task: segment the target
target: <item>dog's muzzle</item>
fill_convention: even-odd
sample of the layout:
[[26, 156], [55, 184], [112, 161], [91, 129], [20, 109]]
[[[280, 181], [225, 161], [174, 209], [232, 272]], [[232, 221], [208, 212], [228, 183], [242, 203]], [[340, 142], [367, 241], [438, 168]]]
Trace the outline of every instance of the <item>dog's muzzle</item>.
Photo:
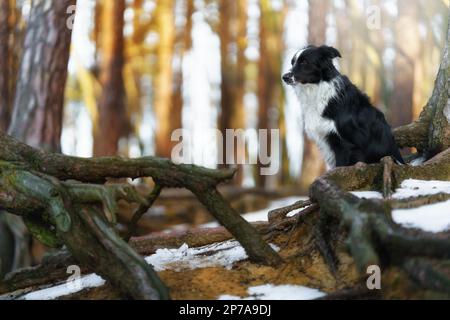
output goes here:
[[284, 74], [282, 78], [284, 82], [288, 85], [294, 85], [295, 83], [295, 79], [293, 74], [291, 73], [293, 72], [289, 72], [289, 73]]

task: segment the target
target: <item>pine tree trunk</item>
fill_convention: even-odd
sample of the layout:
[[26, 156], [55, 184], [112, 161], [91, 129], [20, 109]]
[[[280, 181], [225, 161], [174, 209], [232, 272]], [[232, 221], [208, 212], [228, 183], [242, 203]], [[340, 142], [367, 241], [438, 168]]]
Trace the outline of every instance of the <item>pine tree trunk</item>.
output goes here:
[[[245, 129], [245, 114], [244, 105], [245, 83], [245, 72], [246, 62], [245, 51], [247, 47], [247, 1], [230, 1], [222, 0], [220, 3], [220, 24], [219, 31], [221, 43], [220, 47], [221, 51], [221, 72], [222, 76], [221, 89], [221, 112], [219, 120], [219, 128], [225, 138], [227, 129]], [[223, 146], [223, 156], [224, 166], [225, 168], [228, 160], [234, 160], [230, 157], [234, 156], [235, 160], [244, 159], [246, 151], [245, 148], [239, 148], [236, 142], [232, 155], [227, 153], [227, 147], [225, 143]], [[243, 177], [243, 173], [241, 168], [235, 180], [237, 184], [241, 184]], [[236, 48], [237, 53], [230, 49]]]
[[60, 151], [60, 140], [61, 136], [65, 86], [67, 75], [67, 68], [72, 30], [67, 27], [66, 23], [69, 16], [67, 12], [68, 7], [75, 4], [77, 0], [35, 0], [32, 8], [28, 28], [26, 32], [21, 64], [17, 84], [12, 118], [9, 133], [13, 136], [33, 146], [56, 151]]
[[[279, 127], [279, 111], [281, 107], [282, 95], [282, 89], [280, 80], [282, 62], [283, 40], [280, 34], [282, 34], [284, 25], [283, 11], [277, 11], [269, 0], [259, 0], [261, 12], [260, 25], [260, 58], [258, 62], [258, 68], [259, 72], [258, 81], [258, 129], [266, 129], [271, 130]], [[264, 166], [258, 162], [256, 176], [256, 185], [263, 187], [273, 187], [274, 182], [273, 177], [264, 176], [260, 174], [261, 170]], [[270, 155], [274, 150], [270, 143], [271, 139], [268, 137], [267, 149]], [[265, 143], [264, 139], [259, 143]]]
[[[60, 151], [60, 145], [64, 100], [64, 96], [71, 39], [71, 32], [66, 23], [69, 16], [67, 12], [68, 7], [76, 4], [76, 0], [55, 0], [51, 1], [35, 0], [25, 34], [25, 39], [20, 68], [18, 72], [13, 112], [9, 130], [10, 134], [32, 146], [53, 151]], [[6, 214], [2, 217], [14, 236], [14, 258], [11, 265], [12, 269], [28, 266], [31, 262], [29, 235], [22, 221], [17, 217]], [[10, 60], [1, 58], [8, 69]], [[6, 87], [14, 79], [7, 79]], [[6, 96], [5, 103], [9, 103], [10, 97]], [[8, 94], [13, 93], [12, 85]], [[1, 45], [7, 45], [2, 40]], [[3, 1], [3, 5], [9, 1]]]
[[159, 41], [157, 53], [158, 64], [156, 78], [154, 82], [154, 110], [156, 117], [156, 155], [163, 157], [170, 158], [172, 149], [171, 138], [171, 126], [170, 124], [172, 116], [171, 112], [172, 108], [173, 72], [173, 61], [175, 34], [174, 19], [174, 0], [157, 0], [156, 19], [157, 31], [159, 35]]
[[[192, 32], [193, 22], [192, 18], [195, 9], [194, 0], [179, 0], [180, 5], [184, 5], [185, 21], [184, 25], [180, 26], [177, 31], [177, 40], [180, 44], [177, 46], [178, 50], [176, 50], [175, 57], [176, 55], [179, 62], [178, 69], [174, 71], [174, 91], [172, 96], [171, 111], [171, 115], [169, 123], [170, 127], [170, 132], [183, 127], [182, 120], [182, 112], [184, 103], [183, 94], [183, 80], [184, 76], [183, 69], [183, 64], [186, 53], [192, 48]], [[175, 143], [174, 141], [171, 145], [171, 150]]]
[[123, 75], [124, 57], [124, 38], [123, 34], [124, 24], [125, 0], [119, 0], [111, 1], [107, 0], [102, 2], [101, 15], [102, 28], [99, 35], [101, 59], [100, 81], [102, 86], [102, 93], [99, 102], [99, 116], [97, 125], [95, 129], [94, 150], [94, 156], [110, 156], [118, 154], [119, 141], [121, 137], [126, 136], [127, 126], [127, 119], [125, 103], [125, 92]]
[[8, 127], [9, 123], [10, 116], [9, 91], [9, 55], [10, 47], [9, 49], [10, 29], [9, 19], [10, 13], [9, 0], [5, 0], [0, 3], [0, 74], [0, 131], [6, 131]]
[[[323, 45], [326, 41], [326, 36], [327, 24], [326, 19], [329, 8], [329, 1], [325, 0], [309, 0], [309, 15], [308, 36], [308, 44], [315, 45]], [[322, 174], [324, 173], [326, 167], [321, 154], [315, 143], [305, 136], [304, 140], [305, 142], [302, 168], [300, 182], [300, 187], [304, 190], [306, 190], [312, 182]]]
[[396, 57], [394, 64], [394, 87], [392, 96], [390, 102], [390, 122], [393, 127], [398, 127], [410, 123], [413, 119], [413, 106], [415, 70], [415, 63], [419, 56], [421, 42], [418, 25], [419, 17], [418, 18], [419, 6], [417, 3], [406, 0], [398, 0], [397, 4], [398, 10], [398, 16], [395, 27], [395, 35], [397, 39]]

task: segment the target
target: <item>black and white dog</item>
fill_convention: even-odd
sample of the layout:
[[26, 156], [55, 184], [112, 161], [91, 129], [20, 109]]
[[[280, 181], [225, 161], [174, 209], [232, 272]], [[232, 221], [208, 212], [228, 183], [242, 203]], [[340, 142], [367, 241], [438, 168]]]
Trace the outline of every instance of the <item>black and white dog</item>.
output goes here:
[[398, 147], [394, 139], [391, 128], [386, 121], [384, 115], [372, 105], [367, 95], [363, 93], [345, 76], [340, 74], [333, 63], [333, 59], [342, 57], [339, 51], [334, 48], [326, 46], [308, 46], [296, 54], [292, 60], [292, 69], [282, 77], [284, 82], [294, 88], [304, 113], [304, 125], [305, 131], [309, 138], [317, 144], [329, 168], [350, 166], [360, 162], [367, 163], [376, 163], [386, 156], [392, 156], [397, 163], [404, 163]]

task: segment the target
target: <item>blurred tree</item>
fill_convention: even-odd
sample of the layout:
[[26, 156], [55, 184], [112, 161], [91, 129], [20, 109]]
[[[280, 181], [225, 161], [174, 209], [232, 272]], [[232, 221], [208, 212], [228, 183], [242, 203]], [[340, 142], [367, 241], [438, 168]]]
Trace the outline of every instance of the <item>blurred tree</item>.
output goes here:
[[0, 21], [2, 22], [0, 25], [0, 131], [6, 131], [8, 127], [9, 123], [10, 116], [9, 85], [9, 73], [10, 65], [9, 67], [10, 37], [10, 30], [11, 28], [9, 19], [11, 10], [9, 0], [3, 0], [0, 4]]
[[[67, 23], [69, 16], [67, 9], [71, 6], [76, 4], [76, 0], [34, 0], [25, 33], [25, 40], [23, 44], [20, 68], [18, 72], [13, 111], [11, 122], [8, 130], [9, 134], [33, 146], [53, 151], [60, 151], [60, 145], [65, 86], [66, 81], [72, 31]], [[8, 264], [13, 270], [31, 264], [31, 258], [29, 252], [29, 236], [22, 221], [15, 216], [5, 215], [2, 223], [7, 225], [14, 239], [12, 251], [14, 259]], [[2, 247], [6, 243], [2, 243], [0, 252], [8, 252], [8, 248]], [[19, 50], [13, 49], [13, 55]], [[13, 60], [12, 67], [16, 65]], [[6, 258], [3, 255], [0, 259]], [[15, 35], [20, 39], [20, 35]]]
[[[309, 0], [309, 9], [308, 13], [309, 17], [308, 32], [308, 44], [315, 45], [322, 45], [326, 43], [327, 17], [329, 10], [330, 1], [326, 0]], [[300, 182], [300, 186], [303, 190], [307, 190], [311, 183], [324, 172], [326, 167], [321, 154], [317, 146], [309, 138], [305, 136], [305, 142], [302, 168]]]
[[125, 92], [123, 75], [124, 59], [124, 14], [126, 6], [125, 0], [103, 0], [100, 7], [101, 15], [101, 28], [98, 35], [99, 47], [99, 53], [101, 57], [100, 74], [100, 82], [102, 87], [102, 91], [98, 106], [98, 122], [94, 127], [94, 156], [109, 156], [118, 154], [119, 141], [121, 137], [126, 136], [129, 130], [125, 104]]
[[[245, 55], [245, 51], [247, 48], [247, 24], [248, 18], [247, 14], [248, 6], [247, 0], [239, 1], [235, 1], [219, 0], [220, 19], [219, 28], [221, 59], [221, 72], [222, 76], [221, 87], [221, 111], [219, 121], [219, 128], [225, 138], [227, 129], [245, 129], [245, 120], [244, 97], [246, 89], [246, 80], [245, 73], [247, 61]], [[240, 148], [236, 142], [233, 154], [235, 158], [233, 162], [240, 159], [244, 159], [246, 152], [245, 148]], [[223, 145], [223, 160], [226, 165], [227, 159], [232, 160], [226, 152], [226, 144]], [[243, 172], [241, 167], [236, 178], [236, 183], [241, 184], [243, 177]]]
[[[182, 127], [182, 110], [184, 102], [183, 97], [183, 80], [184, 76], [183, 71], [183, 64], [185, 55], [192, 47], [192, 32], [193, 22], [192, 17], [195, 10], [194, 0], [178, 0], [178, 4], [183, 8], [184, 16], [184, 22], [178, 26], [176, 31], [175, 54], [179, 62], [176, 69], [174, 71], [174, 88], [172, 97], [171, 108], [170, 131], [171, 132]], [[175, 144], [171, 144], [171, 150], [174, 145]]]
[[[284, 24], [284, 11], [280, 8], [275, 8], [270, 0], [260, 0], [259, 3], [261, 13], [260, 20], [260, 31], [259, 35], [260, 47], [260, 57], [258, 63], [258, 102], [259, 106], [258, 117], [258, 129], [269, 129], [279, 128], [280, 113], [282, 102], [282, 88], [280, 78], [282, 71], [282, 54], [284, 50], [284, 43], [282, 35]], [[258, 162], [256, 178], [256, 185], [263, 187], [273, 187], [274, 182], [266, 176], [259, 175], [260, 169], [265, 166]], [[267, 145], [268, 154], [273, 154], [273, 152], [269, 137]], [[264, 139], [260, 139], [260, 150], [262, 147], [261, 143], [266, 143]]]
[[[385, 36], [384, 38], [385, 31], [382, 24], [378, 29], [375, 25], [371, 28], [367, 28], [367, 18], [363, 16], [363, 21], [366, 25], [366, 27], [360, 29], [363, 31], [359, 41], [363, 42], [366, 40], [365, 50], [364, 52], [368, 59], [369, 63], [364, 63], [365, 85], [365, 89], [374, 105], [378, 107], [386, 106], [387, 104], [383, 97], [386, 96], [387, 89], [386, 72], [383, 57], [385, 45]], [[374, 0], [374, 8], [380, 8], [380, 15], [374, 18], [379, 18], [381, 24], [384, 14], [382, 10], [382, 0]]]
[[421, 42], [419, 30], [419, 17], [418, 13], [419, 9], [418, 2], [405, 0], [397, 0], [398, 14], [395, 26], [395, 36], [397, 40], [395, 45], [396, 55], [394, 65], [394, 86], [389, 108], [391, 125], [396, 127], [410, 123], [413, 119], [413, 106], [415, 70], [415, 65], [419, 55]]
[[[4, 21], [5, 23], [0, 24], [0, 108], [0, 131], [4, 131], [8, 130], [10, 114], [9, 93], [9, 57], [10, 47], [9, 42], [11, 29], [9, 20], [10, 12], [9, 0], [0, 2], [0, 21]], [[5, 213], [0, 211], [0, 280], [8, 272], [12, 269], [12, 265], [14, 260], [14, 237], [7, 222]]]
[[171, 138], [171, 122], [174, 115], [171, 111], [172, 109], [173, 79], [173, 62], [175, 34], [174, 0], [156, 0], [157, 5], [155, 14], [156, 20], [156, 27], [159, 38], [157, 50], [157, 67], [156, 74], [154, 78], [154, 101], [153, 105], [156, 118], [156, 155], [163, 157], [170, 158], [172, 149]]
[[41, 0], [35, 0], [32, 6], [24, 43], [21, 64], [16, 88], [14, 105], [9, 134], [33, 146], [55, 151], [61, 151], [60, 140], [61, 136], [65, 86], [67, 75], [67, 68], [72, 31], [67, 25], [68, 15], [67, 11], [68, 7], [75, 4], [77, 0], [51, 0], [47, 1]]
[[[133, 18], [130, 24], [134, 30], [130, 36], [125, 38], [125, 53], [124, 82], [127, 100], [127, 114], [130, 121], [130, 131], [129, 141], [134, 138], [139, 144], [140, 150], [144, 152], [145, 145], [142, 140], [141, 133], [143, 122], [144, 109], [147, 105], [143, 101], [148, 101], [151, 94], [151, 90], [144, 90], [144, 80], [153, 76], [154, 64], [148, 62], [152, 60], [155, 49], [153, 44], [149, 46], [148, 38], [151, 33], [155, 31], [155, 16], [145, 6], [145, 0], [133, 0], [132, 7], [128, 10], [133, 10]], [[152, 56], [148, 57], [151, 52]]]

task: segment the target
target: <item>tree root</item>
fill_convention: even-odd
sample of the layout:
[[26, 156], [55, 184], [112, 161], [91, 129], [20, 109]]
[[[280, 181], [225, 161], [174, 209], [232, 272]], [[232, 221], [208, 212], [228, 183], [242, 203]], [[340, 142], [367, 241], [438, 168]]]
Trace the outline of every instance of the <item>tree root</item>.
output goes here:
[[450, 199], [450, 194], [442, 193], [438, 193], [440, 194], [433, 195], [414, 197], [403, 199], [390, 199], [389, 203], [392, 209], [408, 209], [415, 208], [423, 206], [446, 201]]
[[[392, 208], [403, 207], [413, 207], [445, 200], [450, 196], [446, 194], [441, 194], [404, 200], [372, 200], [360, 199], [348, 192], [356, 186], [360, 188], [379, 186], [385, 195], [389, 195], [397, 183], [407, 178], [448, 179], [450, 166], [447, 153], [437, 161], [418, 167], [398, 166], [388, 159], [384, 159], [382, 165], [373, 165], [366, 168], [367, 175], [361, 177], [359, 167], [339, 168], [318, 179], [311, 187], [310, 194], [312, 201], [320, 204], [321, 214], [338, 219], [346, 231], [348, 248], [360, 273], [364, 275], [369, 265], [385, 265], [392, 264], [404, 267], [405, 258], [416, 257], [432, 259], [450, 259], [450, 238], [417, 230], [405, 229], [395, 224], [390, 217]], [[329, 250], [321, 250], [331, 270], [336, 268], [333, 259], [326, 259], [329, 254]], [[450, 288], [447, 284], [450, 280], [448, 273], [446, 280], [440, 282], [444, 291]], [[324, 238], [318, 237], [318, 245], [327, 243]], [[410, 263], [406, 266], [411, 270], [415, 270]], [[440, 272], [438, 278], [445, 276]], [[428, 272], [430, 278], [432, 273]]]
[[[85, 159], [49, 153], [34, 149], [0, 132], [0, 145], [5, 146], [0, 151], [0, 159], [19, 164], [28, 170], [34, 170], [61, 180], [75, 180], [83, 182], [104, 182], [108, 178], [130, 178], [151, 177], [160, 187], [175, 188], [185, 188], [191, 191], [205, 206], [208, 210], [220, 223], [226, 227], [243, 246], [251, 259], [256, 262], [260, 262], [269, 265], [276, 265], [281, 262], [281, 258], [268, 244], [264, 242], [258, 234], [223, 198], [217, 190], [217, 185], [233, 178], [236, 169], [218, 170], [213, 170], [190, 165], [176, 165], [169, 160], [151, 157], [135, 159], [125, 159], [118, 157]], [[0, 207], [1, 205], [1, 193], [0, 195]]]
[[[196, 196], [217, 219], [242, 244], [251, 260], [273, 266], [281, 263], [281, 258], [262, 238], [254, 228], [246, 221], [227, 203], [216, 189], [218, 184], [230, 179], [234, 176], [235, 170], [216, 171], [194, 166], [176, 165], [167, 160], [149, 157], [138, 159], [107, 158], [83, 159], [48, 153], [34, 149], [0, 133], [0, 208], [14, 214], [22, 216], [35, 236], [47, 245], [58, 246], [65, 244], [80, 264], [94, 271], [106, 279], [126, 296], [136, 299], [165, 299], [169, 297], [167, 290], [151, 267], [123, 241], [118, 236], [111, 225], [115, 223], [118, 210], [117, 201], [124, 200], [141, 204], [131, 225], [131, 233], [134, 224], [153, 203], [163, 187], [185, 188], [193, 192]], [[148, 200], [142, 198], [133, 188], [126, 186], [85, 184], [92, 183], [105, 182], [107, 178], [134, 178], [151, 176], [158, 186]]]
[[393, 183], [392, 179], [394, 162], [392, 158], [391, 157], [387, 157], [382, 159], [381, 163], [383, 164], [383, 196], [386, 200], [386, 198], [390, 198], [393, 193]]
[[404, 264], [403, 268], [413, 280], [419, 284], [420, 286], [434, 291], [443, 292], [450, 295], [450, 261], [436, 261], [418, 258], [410, 259]]
[[309, 200], [305, 200], [307, 201], [299, 201], [296, 203], [292, 205], [286, 207], [273, 210], [269, 212], [268, 217], [270, 223], [276, 223], [281, 221], [286, 218], [287, 214], [288, 214], [296, 210], [302, 209], [311, 205], [312, 205], [311, 201]]
[[151, 193], [147, 199], [146, 199], [148, 203], [146, 204], [141, 204], [140, 206], [134, 214], [132, 219], [129, 224], [128, 228], [128, 232], [126, 236], [125, 237], [125, 241], [127, 241], [127, 243], [136, 232], [138, 224], [139, 221], [146, 212], [148, 212], [155, 202], [160, 194], [161, 194], [162, 188], [161, 186], [157, 185], [156, 185]]

